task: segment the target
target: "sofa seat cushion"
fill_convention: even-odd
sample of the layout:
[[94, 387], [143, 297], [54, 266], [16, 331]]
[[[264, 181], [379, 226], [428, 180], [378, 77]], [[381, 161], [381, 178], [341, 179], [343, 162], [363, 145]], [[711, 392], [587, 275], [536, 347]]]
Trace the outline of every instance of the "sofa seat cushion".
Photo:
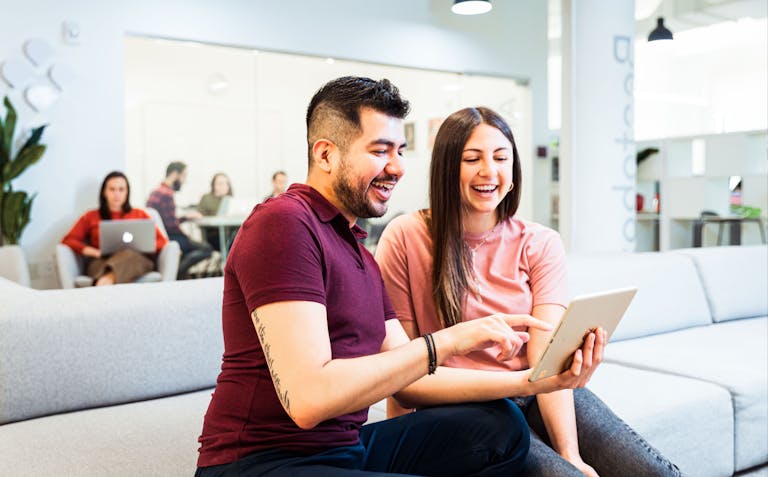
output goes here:
[[[587, 387], [603, 400], [614, 412], [687, 475], [703, 477], [722, 477], [732, 475], [734, 467], [733, 450], [733, 419], [730, 395], [726, 389], [712, 383], [604, 362], [596, 372]], [[700, 456], [708, 456], [704, 461]]]
[[678, 252], [692, 257], [697, 267], [708, 298], [714, 321], [724, 321], [768, 315], [768, 245], [751, 246], [713, 247], [682, 250]]
[[628, 339], [682, 329], [711, 323], [710, 312], [697, 270], [692, 259], [686, 255], [670, 253], [623, 253], [625, 254], [573, 255], [568, 256], [568, 284], [571, 295], [581, 295], [630, 286], [637, 286], [639, 290], [613, 335], [612, 340]]
[[2, 450], [3, 474], [19, 477], [58, 476], [83, 476], [122, 477], [127, 475], [144, 476], [191, 476], [195, 473], [198, 446], [197, 439], [201, 432], [203, 420], [213, 389], [147, 401], [56, 415], [0, 426], [0, 446]]
[[[688, 377], [720, 385], [729, 391], [733, 400], [735, 435], [735, 459], [736, 471], [768, 462], [768, 334], [768, 318], [762, 317], [722, 323], [610, 344], [606, 351], [606, 361], [642, 369], [664, 372], [673, 375]], [[707, 413], [699, 413], [700, 417], [709, 418]]]

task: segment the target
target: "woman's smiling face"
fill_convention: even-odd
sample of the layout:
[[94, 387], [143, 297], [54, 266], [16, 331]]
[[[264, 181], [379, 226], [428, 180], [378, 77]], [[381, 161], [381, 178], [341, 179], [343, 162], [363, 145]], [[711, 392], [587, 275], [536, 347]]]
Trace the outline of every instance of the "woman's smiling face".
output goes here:
[[462, 206], [465, 214], [495, 214], [496, 208], [509, 191], [514, 187], [513, 178], [513, 148], [510, 142], [499, 129], [484, 123], [477, 126], [473, 131], [464, 147], [462, 154], [460, 174], [460, 186]]

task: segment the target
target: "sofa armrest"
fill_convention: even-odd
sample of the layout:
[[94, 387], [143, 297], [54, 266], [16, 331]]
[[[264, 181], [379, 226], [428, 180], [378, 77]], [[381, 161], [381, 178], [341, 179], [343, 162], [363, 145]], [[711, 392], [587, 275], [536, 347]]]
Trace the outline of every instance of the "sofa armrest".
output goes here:
[[171, 281], [176, 280], [178, 272], [180, 258], [181, 254], [180, 245], [175, 241], [169, 241], [158, 255], [157, 262], [158, 270], [162, 276], [162, 281]]
[[63, 244], [56, 244], [55, 257], [59, 281], [61, 288], [68, 289], [75, 287], [75, 278], [82, 273], [83, 266], [82, 262], [82, 258], [78, 256], [71, 248]]

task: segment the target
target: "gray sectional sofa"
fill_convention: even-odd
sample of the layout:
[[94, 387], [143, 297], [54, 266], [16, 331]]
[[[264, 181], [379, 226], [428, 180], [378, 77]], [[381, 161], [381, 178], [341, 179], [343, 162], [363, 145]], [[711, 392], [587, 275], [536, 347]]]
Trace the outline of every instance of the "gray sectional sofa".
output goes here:
[[[0, 278], [0, 474], [18, 476], [188, 476], [194, 473], [197, 442], [203, 416], [219, 369], [222, 347], [220, 316], [222, 278], [68, 290], [35, 291]], [[768, 459], [768, 247], [758, 246], [679, 250], [675, 252], [569, 257], [570, 288], [574, 295], [629, 285], [641, 288], [608, 348], [605, 362], [589, 386], [623, 418], [691, 476], [729, 476], [736, 472], [764, 475]], [[381, 402], [371, 409], [371, 421], [385, 417]]]

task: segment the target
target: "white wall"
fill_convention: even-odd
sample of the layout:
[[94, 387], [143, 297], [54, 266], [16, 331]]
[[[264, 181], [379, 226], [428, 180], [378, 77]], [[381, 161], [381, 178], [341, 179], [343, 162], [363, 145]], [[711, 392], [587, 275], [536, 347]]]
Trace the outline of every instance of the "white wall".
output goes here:
[[[406, 173], [390, 203], [388, 218], [399, 212], [410, 212], [428, 206], [428, 176], [431, 151], [428, 138], [430, 123], [437, 123], [458, 109], [479, 104], [493, 108], [505, 117], [515, 134], [518, 150], [531, 150], [531, 114], [529, 89], [508, 78], [461, 74], [344, 60], [328, 61], [324, 58], [129, 36], [126, 43], [126, 167], [135, 197], [145, 198], [157, 186], [168, 162], [179, 158], [189, 165], [187, 183], [176, 195], [177, 205], [195, 204], [209, 188], [209, 180], [218, 170], [230, 175], [236, 197], [254, 205], [271, 191], [270, 176], [278, 169], [286, 171], [290, 182], [303, 182], [307, 172], [305, 116], [307, 101], [322, 83], [343, 75], [356, 75], [390, 79], [413, 104], [405, 123], [413, 128], [415, 137], [405, 154]], [[530, 220], [532, 189], [529, 185], [534, 162], [530, 156], [522, 156], [523, 198], [518, 214]]]
[[[21, 105], [21, 94], [0, 80], [0, 94], [8, 94], [19, 107], [22, 127], [46, 122], [51, 125], [44, 138], [49, 148], [41, 163], [25, 173], [17, 187], [38, 193], [30, 224], [21, 240], [32, 266], [33, 286], [55, 286], [51, 258], [53, 247], [80, 212], [95, 205], [98, 185], [108, 170], [125, 168], [124, 85], [124, 35], [132, 34], [184, 39], [451, 71], [465, 71], [531, 78], [534, 144], [546, 144], [546, 2], [535, 0], [495, 2], [492, 14], [476, 17], [458, 17], [449, 12], [451, 0], [328, 0], [321, 2], [306, 0], [265, 1], [261, 0], [162, 0], [106, 1], [74, 0], [63, 2], [48, 0], [0, 1], [4, 21], [0, 34], [0, 60], [23, 59], [22, 46], [28, 38], [44, 38], [56, 49], [59, 61], [68, 64], [78, 75], [78, 81], [64, 91], [56, 104], [40, 115]], [[60, 40], [63, 21], [76, 21], [81, 31], [80, 45], [66, 45]]]
[[707, 134], [718, 134], [739, 131], [765, 130], [768, 126], [768, 43], [768, 18], [726, 22], [676, 33], [673, 42], [652, 42], [638, 41], [636, 46], [635, 81], [636, 110], [635, 115], [635, 138], [641, 140]]

